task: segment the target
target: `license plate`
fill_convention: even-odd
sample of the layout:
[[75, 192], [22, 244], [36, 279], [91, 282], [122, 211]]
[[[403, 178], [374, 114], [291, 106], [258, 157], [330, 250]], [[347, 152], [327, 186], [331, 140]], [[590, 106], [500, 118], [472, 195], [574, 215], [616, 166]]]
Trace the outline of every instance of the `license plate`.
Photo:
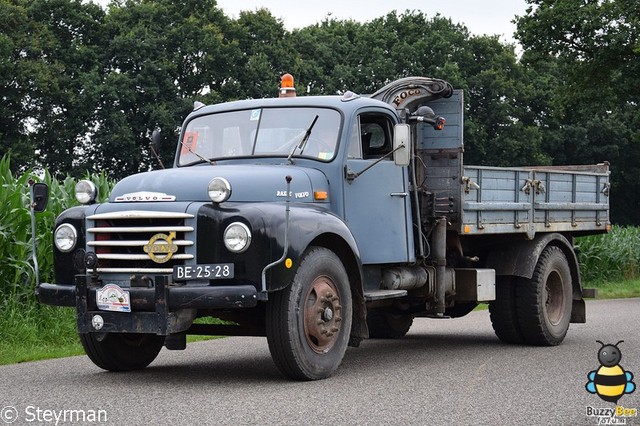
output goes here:
[[131, 312], [129, 291], [124, 290], [119, 286], [115, 284], [108, 284], [103, 287], [96, 290], [96, 302], [98, 309], [107, 311], [126, 312]]
[[234, 278], [234, 263], [221, 263], [219, 264], [209, 264], [187, 265], [177, 265], [173, 267], [173, 279], [176, 281], [195, 280], [202, 279], [230, 279]]

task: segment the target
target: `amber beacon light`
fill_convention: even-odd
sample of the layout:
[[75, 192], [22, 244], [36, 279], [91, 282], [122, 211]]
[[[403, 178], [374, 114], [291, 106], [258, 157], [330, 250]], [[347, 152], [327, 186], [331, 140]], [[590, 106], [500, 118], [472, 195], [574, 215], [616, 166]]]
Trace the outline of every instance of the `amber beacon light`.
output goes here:
[[294, 84], [294, 79], [292, 75], [286, 72], [281, 78], [281, 83], [279, 91], [279, 97], [296, 97], [296, 90]]

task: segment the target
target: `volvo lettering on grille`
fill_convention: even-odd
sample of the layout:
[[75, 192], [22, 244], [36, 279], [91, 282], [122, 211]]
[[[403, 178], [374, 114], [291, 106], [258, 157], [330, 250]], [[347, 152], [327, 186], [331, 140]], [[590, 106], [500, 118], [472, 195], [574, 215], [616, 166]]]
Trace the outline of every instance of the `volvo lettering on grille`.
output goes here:
[[175, 201], [176, 197], [174, 195], [170, 195], [163, 193], [142, 191], [142, 192], [129, 193], [121, 195], [122, 196], [115, 197], [115, 202], [162, 202]]
[[175, 232], [170, 232], [169, 236], [162, 233], [155, 234], [143, 248], [144, 252], [147, 253], [152, 260], [157, 263], [164, 263], [170, 260], [174, 253], [178, 251], [177, 245], [173, 243], [173, 239], [177, 236]]

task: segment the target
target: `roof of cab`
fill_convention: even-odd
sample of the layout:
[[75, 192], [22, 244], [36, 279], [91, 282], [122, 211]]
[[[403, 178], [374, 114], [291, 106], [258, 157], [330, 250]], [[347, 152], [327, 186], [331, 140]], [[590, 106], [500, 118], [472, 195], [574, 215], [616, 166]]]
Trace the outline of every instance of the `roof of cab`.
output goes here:
[[357, 96], [347, 99], [343, 96], [301, 96], [286, 98], [270, 98], [243, 100], [222, 103], [204, 106], [190, 113], [187, 120], [197, 116], [228, 111], [241, 110], [259, 108], [290, 107], [320, 107], [337, 109], [347, 114], [359, 108], [370, 106], [381, 107], [395, 113], [395, 110], [385, 103], [368, 97], [355, 95]]

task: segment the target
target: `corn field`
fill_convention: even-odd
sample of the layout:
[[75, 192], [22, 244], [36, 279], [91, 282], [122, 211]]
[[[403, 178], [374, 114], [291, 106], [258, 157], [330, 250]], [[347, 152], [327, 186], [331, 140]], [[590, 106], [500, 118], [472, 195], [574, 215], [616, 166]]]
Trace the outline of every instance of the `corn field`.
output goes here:
[[[41, 280], [51, 282], [53, 275], [52, 242], [51, 234], [55, 219], [63, 210], [78, 204], [75, 199], [74, 190], [77, 179], [68, 177], [61, 181], [55, 179], [46, 171], [39, 173], [29, 170], [16, 177], [10, 171], [10, 159], [6, 156], [0, 159], [0, 309], [4, 311], [8, 303], [19, 306], [34, 305], [35, 273], [32, 258], [32, 244], [30, 212], [29, 179], [44, 182], [50, 186], [49, 202], [46, 211], [36, 215], [37, 224], [36, 231], [37, 253]], [[104, 174], [85, 177], [94, 182], [98, 188], [99, 196], [106, 198], [113, 184]]]
[[608, 234], [580, 237], [576, 241], [578, 256], [580, 263], [583, 281], [588, 282], [612, 282], [623, 280], [640, 278], [640, 227], [627, 227], [613, 226], [612, 231]]

